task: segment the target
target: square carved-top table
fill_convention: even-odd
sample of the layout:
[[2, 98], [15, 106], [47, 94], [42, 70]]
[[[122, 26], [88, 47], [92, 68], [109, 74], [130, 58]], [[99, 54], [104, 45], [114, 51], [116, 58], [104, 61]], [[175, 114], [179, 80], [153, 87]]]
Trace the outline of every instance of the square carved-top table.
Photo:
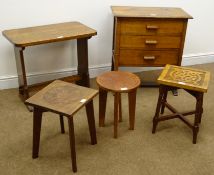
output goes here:
[[90, 28], [78, 22], [66, 22], [64, 23], [52, 24], [48, 25], [32, 27], [16, 29], [7, 30], [3, 31], [3, 35], [13, 44], [15, 53], [16, 64], [18, 76], [19, 88], [19, 93], [21, 98], [22, 96], [23, 101], [30, 97], [30, 91], [38, 88], [38, 84], [29, 86], [27, 80], [26, 75], [26, 71], [24, 57], [24, 51], [26, 47], [31, 46], [49, 43], [77, 39], [77, 50], [78, 64], [77, 69], [78, 73], [76, 76], [72, 76], [63, 80], [72, 81], [79, 81], [78, 84], [84, 86], [89, 87], [88, 57], [88, 45], [87, 41], [93, 36], [97, 34], [96, 30]]
[[[210, 72], [202, 70], [185, 67], [170, 65], [166, 65], [158, 79], [158, 83], [160, 84], [159, 91], [159, 95], [155, 115], [153, 119], [153, 127], [152, 132], [155, 133], [156, 131], [157, 124], [162, 121], [178, 118], [179, 119], [192, 129], [193, 135], [193, 144], [196, 144], [197, 139], [197, 135], [199, 131], [199, 125], [201, 121], [203, 110], [203, 99], [204, 93], [206, 93], [208, 89], [208, 86], [210, 78]], [[196, 100], [195, 110], [180, 112], [167, 102], [167, 94], [169, 90], [177, 89], [177, 87], [184, 90], [195, 98]], [[165, 107], [170, 110], [172, 114], [163, 115]], [[194, 122], [191, 122], [186, 116], [194, 114]]]
[[85, 106], [86, 110], [91, 140], [91, 144], [93, 145], [97, 143], [96, 133], [95, 122], [94, 116], [93, 99], [98, 93], [98, 91], [90, 88], [80, 86], [70, 83], [59, 80], [56, 80], [50, 84], [34, 95], [25, 101], [27, 104], [34, 107], [33, 114], [33, 144], [32, 157], [37, 158], [39, 154], [40, 133], [41, 129], [42, 117], [43, 112], [49, 111], [54, 113], [59, 114], [62, 120], [61, 124], [61, 128], [64, 130], [63, 118], [61, 117], [66, 116], [68, 120], [69, 131], [70, 145], [71, 151], [72, 167], [74, 172], [77, 172], [76, 159], [75, 142], [74, 129], [73, 118], [75, 113]]

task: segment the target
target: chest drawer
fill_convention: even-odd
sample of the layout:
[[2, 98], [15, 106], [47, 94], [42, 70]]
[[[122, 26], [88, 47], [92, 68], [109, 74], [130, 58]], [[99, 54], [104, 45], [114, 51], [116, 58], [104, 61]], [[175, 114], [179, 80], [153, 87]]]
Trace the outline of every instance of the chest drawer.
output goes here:
[[139, 36], [125, 35], [121, 35], [120, 40], [120, 47], [123, 48], [134, 48], [151, 49], [157, 49], [174, 48], [180, 48], [181, 41], [181, 37], [175, 36]]
[[121, 49], [118, 61], [119, 59], [119, 64], [122, 66], [163, 66], [167, 63], [168, 64], [177, 64], [178, 60], [178, 51], [173, 51], [169, 50], [165, 51], [156, 51], [158, 50], [150, 51], [146, 51], [134, 49], [126, 50], [128, 49]]
[[120, 19], [120, 30], [121, 34], [140, 35], [181, 35], [183, 31], [184, 24], [183, 21], [175, 20], [163, 19], [165, 20], [158, 19], [160, 20], [153, 20], [130, 18], [124, 18]]

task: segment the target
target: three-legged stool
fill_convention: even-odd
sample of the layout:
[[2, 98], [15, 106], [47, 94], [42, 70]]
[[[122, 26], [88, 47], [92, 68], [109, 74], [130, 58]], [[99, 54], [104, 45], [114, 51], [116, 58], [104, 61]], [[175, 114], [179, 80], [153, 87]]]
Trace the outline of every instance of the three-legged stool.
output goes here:
[[97, 143], [95, 123], [93, 103], [92, 99], [98, 94], [98, 91], [93, 89], [88, 88], [65, 82], [57, 80], [50, 84], [33, 96], [26, 100], [26, 104], [34, 107], [33, 114], [33, 143], [32, 158], [37, 158], [39, 153], [40, 133], [41, 129], [42, 115], [43, 112], [49, 111], [60, 115], [60, 120], [62, 125], [63, 120], [62, 116], [66, 116], [68, 120], [69, 132], [70, 143], [71, 155], [73, 173], [77, 171], [76, 160], [75, 142], [74, 127], [73, 120], [74, 114], [84, 106], [86, 106], [86, 110], [89, 128], [91, 140], [91, 144], [93, 145]]
[[130, 129], [133, 130], [134, 128], [135, 115], [136, 97], [136, 91], [140, 84], [140, 80], [138, 76], [134, 75], [133, 73], [120, 71], [109, 71], [111, 72], [106, 72], [99, 76], [98, 76], [96, 80], [99, 87], [99, 126], [104, 126], [105, 115], [106, 107], [107, 96], [107, 92], [110, 91], [114, 93], [114, 138], [117, 138], [117, 133], [118, 119], [119, 117], [119, 121], [122, 121], [121, 97], [121, 93], [128, 93], [129, 105], [129, 115]]
[[[178, 118], [186, 124], [192, 129], [193, 133], [193, 143], [196, 144], [198, 131], [199, 131], [199, 123], [201, 123], [201, 119], [203, 111], [203, 96], [205, 92], [207, 92], [209, 80], [210, 78], [210, 73], [206, 71], [195, 69], [177, 66], [170, 65], [166, 65], [158, 79], [158, 81], [160, 84], [159, 92], [159, 96], [157, 104], [156, 111], [155, 115], [153, 119], [153, 126], [152, 133], [155, 133], [158, 122], [176, 118]], [[167, 95], [168, 91], [172, 90], [180, 88], [182, 88], [183, 89], [194, 97], [196, 98], [196, 108], [194, 111], [190, 111], [181, 113], [179, 112], [172, 106], [167, 102]], [[190, 115], [195, 114], [194, 122], [193, 124], [184, 116]], [[169, 115], [159, 116], [164, 113], [164, 108], [166, 107], [173, 113]]]

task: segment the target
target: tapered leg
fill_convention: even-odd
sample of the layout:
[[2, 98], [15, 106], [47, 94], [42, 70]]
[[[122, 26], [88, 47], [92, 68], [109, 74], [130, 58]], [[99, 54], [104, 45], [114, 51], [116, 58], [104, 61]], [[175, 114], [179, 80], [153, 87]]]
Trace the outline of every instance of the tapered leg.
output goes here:
[[167, 89], [164, 93], [162, 101], [161, 110], [161, 112], [159, 113], [163, 114], [164, 113], [165, 105], [165, 104], [167, 100], [166, 101], [167, 97], [168, 91]]
[[201, 105], [200, 112], [199, 123], [201, 123], [201, 120], [203, 112], [203, 94], [202, 92], [201, 99]]
[[114, 138], [117, 138], [117, 133], [118, 123], [118, 119], [119, 105], [119, 93], [115, 93], [114, 98]]
[[33, 159], [38, 157], [39, 152], [40, 136], [41, 129], [42, 115], [42, 111], [38, 108], [34, 107], [33, 116], [33, 144], [32, 157]]
[[122, 106], [121, 93], [119, 95], [119, 122], [122, 122]]
[[19, 93], [22, 98], [23, 102], [24, 101], [28, 98], [29, 98], [28, 86], [27, 81], [25, 65], [24, 58], [24, 49], [26, 48], [22, 47], [17, 47], [15, 46], [14, 48], [16, 63], [18, 79], [19, 87]]
[[99, 125], [100, 127], [105, 125], [105, 117], [106, 107], [107, 95], [107, 91], [103, 90], [104, 89], [99, 88]]
[[72, 116], [68, 118], [69, 134], [70, 142], [71, 158], [72, 162], [72, 166], [73, 172], [77, 172], [76, 158], [75, 143], [74, 127], [73, 122], [73, 116]]
[[202, 112], [203, 95], [203, 94], [204, 93], [199, 93], [196, 99], [197, 99], [196, 106], [196, 110], [194, 123], [193, 130], [193, 144], [196, 144], [197, 140], [197, 136], [199, 129], [199, 123], [201, 118]]
[[132, 90], [132, 91], [128, 93], [129, 103], [129, 115], [130, 129], [133, 130], [134, 130], [135, 116], [136, 99], [136, 93], [137, 89], [136, 89]]
[[88, 60], [88, 38], [80, 38], [78, 39], [77, 40], [77, 53], [78, 61], [78, 65], [77, 72], [78, 70], [78, 75], [81, 76], [81, 80], [77, 82], [77, 84], [83, 86], [90, 87], [89, 77]]
[[93, 101], [91, 100], [90, 102], [86, 104], [86, 109], [87, 117], [89, 128], [90, 135], [91, 139], [91, 143], [92, 145], [97, 144], [96, 130], [95, 123], [94, 112]]
[[63, 116], [64, 115], [60, 115], [60, 123], [61, 129], [61, 133], [65, 133], [64, 125]]
[[152, 133], [155, 133], [158, 122], [159, 112], [160, 112], [161, 104], [163, 96], [164, 90], [164, 86], [160, 85], [159, 90], [159, 94], [156, 110], [155, 115], [153, 119], [153, 126]]

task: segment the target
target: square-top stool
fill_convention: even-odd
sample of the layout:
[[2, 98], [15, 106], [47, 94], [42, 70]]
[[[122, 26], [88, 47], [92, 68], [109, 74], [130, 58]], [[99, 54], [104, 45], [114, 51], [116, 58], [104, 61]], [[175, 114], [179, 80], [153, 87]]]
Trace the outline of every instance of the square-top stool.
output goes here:
[[[42, 113], [48, 111], [58, 114], [62, 117], [63, 116], [67, 117], [68, 121], [69, 131], [70, 144], [71, 154], [72, 166], [73, 172], [77, 172], [76, 159], [75, 142], [74, 127], [73, 120], [74, 114], [78, 111], [84, 106], [86, 106], [86, 110], [89, 128], [91, 140], [91, 144], [93, 145], [97, 143], [96, 133], [95, 122], [94, 116], [93, 99], [99, 92], [96, 90], [84, 87], [58, 80], [56, 80], [50, 84], [40, 91], [28, 99], [26, 100], [26, 104], [34, 107], [33, 114], [33, 143], [32, 158], [37, 158], [39, 153], [40, 134], [41, 128], [42, 117]], [[59, 120], [62, 122], [64, 120]]]
[[[156, 111], [155, 115], [153, 119], [153, 126], [152, 133], [155, 133], [158, 122], [176, 118], [178, 118], [191, 128], [193, 132], [193, 144], [196, 144], [198, 131], [199, 131], [199, 123], [201, 123], [201, 119], [203, 111], [203, 96], [205, 92], [207, 92], [209, 80], [210, 78], [210, 73], [206, 71], [190, 68], [178, 66], [170, 65], [166, 65], [158, 79], [158, 83], [160, 84], [159, 91], [159, 96], [157, 104]], [[195, 110], [191, 111], [183, 112], [184, 113], [179, 112], [172, 106], [167, 102], [167, 95], [168, 91], [177, 89], [179, 88], [183, 89], [194, 97], [195, 97], [196, 101], [196, 106]], [[189, 115], [193, 115], [191, 114], [195, 114], [194, 123], [192, 124], [185, 116]], [[173, 114], [165, 115], [159, 115], [164, 113], [164, 108], [167, 107], [172, 113]]]
[[129, 117], [130, 129], [133, 130], [134, 128], [135, 115], [136, 97], [136, 91], [140, 84], [140, 80], [139, 77], [132, 73], [123, 71], [110, 71], [102, 74], [98, 76], [96, 80], [99, 87], [99, 126], [104, 126], [105, 116], [106, 106], [107, 96], [107, 92], [113, 92], [114, 94], [114, 138], [117, 138], [117, 131], [118, 121], [122, 122], [122, 116], [121, 97], [121, 93], [128, 93], [129, 107]]

